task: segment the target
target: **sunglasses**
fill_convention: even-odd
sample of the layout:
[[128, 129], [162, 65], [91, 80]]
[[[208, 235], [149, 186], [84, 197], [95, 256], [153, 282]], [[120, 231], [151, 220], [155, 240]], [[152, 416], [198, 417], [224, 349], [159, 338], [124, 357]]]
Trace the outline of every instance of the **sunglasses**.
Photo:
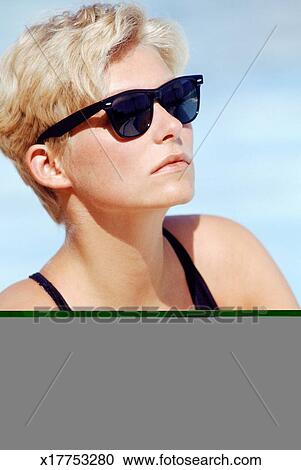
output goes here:
[[38, 137], [37, 144], [43, 144], [47, 139], [55, 137], [60, 137], [97, 113], [101, 110], [105, 110], [108, 116], [114, 131], [122, 138], [128, 138], [141, 136], [148, 130], [152, 123], [154, 102], [156, 101], [170, 114], [177, 119], [184, 125], [194, 120], [198, 114], [200, 105], [200, 87], [203, 82], [203, 75], [191, 75], [175, 78], [155, 89], [139, 89], [129, 90], [122, 92], [90, 105], [68, 116], [50, 127]]

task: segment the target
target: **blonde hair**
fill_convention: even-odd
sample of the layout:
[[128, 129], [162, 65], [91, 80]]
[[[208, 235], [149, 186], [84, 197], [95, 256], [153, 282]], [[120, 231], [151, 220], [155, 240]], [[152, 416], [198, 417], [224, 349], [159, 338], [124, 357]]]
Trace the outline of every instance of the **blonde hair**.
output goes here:
[[[0, 148], [7, 157], [11, 159], [24, 182], [32, 188], [53, 220], [59, 224], [65, 222], [56, 191], [39, 184], [32, 176], [25, 162], [25, 153], [44, 130], [66, 116], [85, 106], [107, 96], [106, 70], [111, 62], [120, 58], [127, 50], [136, 45], [141, 44], [155, 47], [172, 72], [176, 75], [183, 71], [187, 63], [189, 55], [186, 39], [179, 24], [173, 21], [147, 17], [141, 6], [135, 3], [128, 4], [121, 2], [117, 4], [98, 3], [88, 6], [83, 6], [75, 13], [67, 11], [27, 28], [17, 41], [3, 56], [0, 63]], [[47, 142], [48, 151], [62, 160], [69, 134], [51, 140]]]

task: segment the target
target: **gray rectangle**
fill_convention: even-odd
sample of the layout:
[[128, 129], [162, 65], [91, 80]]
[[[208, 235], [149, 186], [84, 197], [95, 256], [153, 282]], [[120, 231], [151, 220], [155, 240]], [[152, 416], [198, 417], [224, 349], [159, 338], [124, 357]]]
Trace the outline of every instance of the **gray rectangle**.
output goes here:
[[300, 448], [301, 415], [300, 402], [300, 318], [201, 318], [183, 322], [160, 319], [137, 320], [115, 319], [110, 323], [91, 318], [73, 318], [66, 320], [40, 318], [35, 325], [33, 318], [2, 319], [0, 333], [1, 400], [0, 411], [0, 440], [2, 449], [88, 448], [111, 449], [278, 449]]

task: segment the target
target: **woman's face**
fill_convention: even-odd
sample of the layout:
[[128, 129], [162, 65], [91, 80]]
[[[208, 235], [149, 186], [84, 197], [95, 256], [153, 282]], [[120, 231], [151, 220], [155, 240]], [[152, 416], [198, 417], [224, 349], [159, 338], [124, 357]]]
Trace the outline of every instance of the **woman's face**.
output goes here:
[[[169, 155], [184, 152], [191, 162], [193, 150], [193, 131], [190, 123], [184, 125], [165, 110], [159, 103], [155, 103], [152, 124], [145, 134], [133, 139], [122, 139], [113, 131], [106, 113], [102, 111], [88, 120], [92, 129], [85, 123], [77, 128], [70, 139], [70, 151], [67, 173], [75, 193], [87, 207], [106, 210], [156, 208], [168, 207], [187, 202], [194, 196], [194, 170], [192, 162], [183, 172], [162, 173], [152, 174], [153, 170]], [[147, 88], [155, 88], [175, 77], [154, 48], [140, 45], [129, 53], [121, 60], [112, 64], [109, 69], [109, 96], [128, 89]]]

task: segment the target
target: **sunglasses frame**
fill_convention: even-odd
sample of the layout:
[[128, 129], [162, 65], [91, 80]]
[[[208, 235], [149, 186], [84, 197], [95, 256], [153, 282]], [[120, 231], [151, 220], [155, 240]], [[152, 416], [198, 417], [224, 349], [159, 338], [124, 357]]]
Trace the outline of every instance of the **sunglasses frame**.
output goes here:
[[[195, 81], [198, 101], [197, 111], [194, 117], [189, 121], [187, 123], [195, 119], [199, 111], [200, 97], [200, 87], [203, 83], [203, 75], [189, 75], [177, 77], [165, 83], [159, 87], [154, 89], [133, 89], [124, 91], [87, 106], [79, 110], [64, 118], [44, 131], [37, 139], [36, 144], [43, 144], [48, 138], [60, 137], [97, 113], [102, 110], [107, 111], [112, 126], [115, 132], [122, 138], [135, 138], [141, 136], [147, 131], [151, 124], [153, 116], [153, 106], [155, 101], [160, 102], [161, 92], [163, 88], [180, 79], [189, 79]], [[119, 133], [114, 126], [114, 118], [110, 112], [114, 99], [118, 98], [124, 95], [132, 94], [133, 93], [145, 93], [150, 97], [151, 111], [150, 123], [146, 130], [139, 135], [127, 137]]]

